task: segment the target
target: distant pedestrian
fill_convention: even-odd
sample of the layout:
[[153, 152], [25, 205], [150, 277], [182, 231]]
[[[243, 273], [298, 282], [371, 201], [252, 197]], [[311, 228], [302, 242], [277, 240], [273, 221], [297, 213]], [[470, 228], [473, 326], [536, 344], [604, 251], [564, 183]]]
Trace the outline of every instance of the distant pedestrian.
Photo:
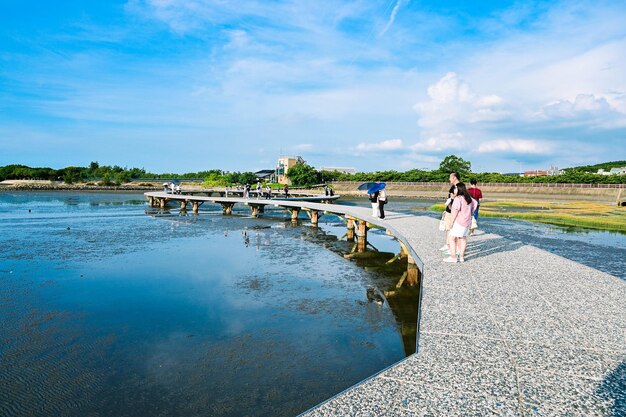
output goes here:
[[176, 184], [175, 189], [176, 194], [181, 194], [181, 188], [179, 184]]
[[328, 196], [330, 195], [330, 188], [327, 186], [325, 186], [325, 195]]
[[289, 195], [289, 189], [287, 184], [285, 184], [283, 190], [285, 197], [288, 197]]
[[372, 193], [367, 196], [369, 196], [369, 200], [371, 204], [372, 208], [372, 216], [378, 218], [379, 216], [379, 201], [378, 203], [379, 192], [377, 191], [374, 193]]
[[[467, 236], [469, 235], [473, 213], [477, 206], [477, 202], [471, 196], [467, 190], [464, 183], [458, 182], [454, 194], [455, 198], [451, 208], [452, 221], [453, 225], [448, 234], [449, 256], [442, 261], [453, 263], [460, 262], [464, 262], [464, 256], [467, 246]], [[458, 248], [458, 261], [457, 258], [457, 246]]]
[[471, 195], [474, 200], [476, 200], [477, 204], [476, 210], [474, 212], [474, 217], [477, 222], [478, 218], [478, 214], [481, 202], [481, 201], [483, 197], [481, 190], [477, 187], [477, 179], [473, 177], [470, 181], [470, 187], [468, 190], [469, 194]]
[[175, 194], [175, 185], [172, 181], [169, 185], [171, 194]]
[[245, 199], [249, 199], [250, 197], [250, 188], [251, 188], [249, 184], [247, 182], [244, 186], [244, 197]]
[[383, 189], [378, 192], [378, 200], [379, 218], [381, 219], [385, 219], [384, 206], [388, 202], [385, 190]]
[[167, 194], [169, 189], [169, 183], [167, 182], [165, 182], [162, 184], [164, 188], [163, 192]]
[[257, 198], [260, 198], [261, 196], [262, 190], [262, 186], [260, 182], [260, 180], [257, 180], [256, 188]]
[[271, 199], [271, 195], [272, 191], [271, 187], [268, 184], [266, 187], [266, 197], [267, 199]]

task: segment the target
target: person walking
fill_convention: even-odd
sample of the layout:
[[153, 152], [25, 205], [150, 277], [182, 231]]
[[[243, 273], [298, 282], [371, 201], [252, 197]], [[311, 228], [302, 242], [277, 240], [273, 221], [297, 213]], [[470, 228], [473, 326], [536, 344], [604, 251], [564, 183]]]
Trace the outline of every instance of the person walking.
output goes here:
[[165, 182], [162, 184], [164, 188], [164, 193], [166, 193], [167, 195], [169, 188], [169, 184], [166, 182]]
[[453, 204], [456, 189], [456, 185], [460, 182], [460, 174], [455, 171], [450, 173], [449, 178], [449, 183], [451, 184], [445, 204], [445, 209], [443, 215], [444, 222], [446, 235], [445, 238], [446, 243], [440, 248], [440, 251], [445, 251], [449, 250], [448, 241], [448, 233], [452, 226], [451, 210], [452, 202]]
[[261, 194], [262, 186], [260, 182], [260, 180], [257, 180], [256, 188], [257, 198], [261, 198]]
[[481, 201], [483, 197], [481, 190], [477, 187], [477, 179], [473, 177], [470, 181], [470, 186], [468, 190], [469, 194], [471, 195], [474, 200], [476, 200], [477, 204], [476, 210], [474, 212], [474, 217], [477, 222], [478, 218], [478, 214], [481, 202]]
[[287, 184], [285, 184], [283, 189], [285, 197], [288, 197], [289, 195], [289, 189]]
[[[464, 262], [464, 257], [467, 246], [467, 237], [470, 231], [471, 221], [473, 213], [477, 206], [477, 202], [471, 196], [467, 190], [464, 183], [458, 182], [454, 194], [454, 200], [451, 206], [452, 227], [448, 233], [449, 256], [442, 261], [451, 263]], [[459, 256], [457, 261], [457, 246], [459, 251]]]
[[383, 189], [378, 192], [378, 202], [379, 216], [380, 220], [385, 218], [384, 209], [384, 205], [387, 204], [387, 198], [386, 193], [384, 189]]
[[379, 193], [377, 190], [376, 192], [368, 195], [369, 197], [369, 201], [371, 202], [372, 210], [372, 216], [375, 217], [379, 217], [379, 203], [378, 201]]

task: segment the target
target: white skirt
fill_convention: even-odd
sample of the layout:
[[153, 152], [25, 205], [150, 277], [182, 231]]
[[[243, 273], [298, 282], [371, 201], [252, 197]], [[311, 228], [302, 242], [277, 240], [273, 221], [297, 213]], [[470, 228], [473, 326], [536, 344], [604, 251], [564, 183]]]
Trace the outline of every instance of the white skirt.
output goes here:
[[449, 236], [460, 238], [467, 237], [469, 233], [470, 228], [462, 226], [455, 222], [453, 226], [449, 232]]

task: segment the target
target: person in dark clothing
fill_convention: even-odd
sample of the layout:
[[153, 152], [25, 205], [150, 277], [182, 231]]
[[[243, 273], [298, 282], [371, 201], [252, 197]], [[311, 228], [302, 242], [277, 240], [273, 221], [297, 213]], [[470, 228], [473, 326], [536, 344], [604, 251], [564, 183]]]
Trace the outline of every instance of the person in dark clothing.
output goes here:
[[384, 189], [383, 189], [378, 192], [378, 200], [379, 216], [380, 220], [385, 218], [384, 209], [384, 205], [387, 204], [387, 198], [386, 193]]

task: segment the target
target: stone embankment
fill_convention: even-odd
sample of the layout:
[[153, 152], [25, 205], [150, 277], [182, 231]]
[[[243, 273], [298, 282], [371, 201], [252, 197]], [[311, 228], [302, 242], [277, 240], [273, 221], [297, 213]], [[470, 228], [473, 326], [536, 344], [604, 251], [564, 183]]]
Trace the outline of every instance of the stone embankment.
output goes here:
[[[544, 184], [493, 183], [489, 184], [478, 184], [485, 197], [485, 201], [502, 200], [570, 201], [590, 201], [614, 204], [626, 199], [626, 185], [622, 184]], [[445, 197], [450, 185], [446, 183], [387, 182], [386, 192], [389, 196], [396, 197], [430, 198], [441, 199]], [[357, 190], [361, 182], [333, 182], [332, 186], [337, 194], [346, 195], [358, 195], [363, 196], [364, 192]]]
[[61, 181], [36, 181], [14, 180], [8, 180], [0, 182], [0, 190], [25, 191], [145, 191], [158, 190], [162, 189], [162, 185], [153, 183], [128, 183], [117, 185], [106, 185], [94, 182], [90, 183], [83, 183], [67, 184]]

